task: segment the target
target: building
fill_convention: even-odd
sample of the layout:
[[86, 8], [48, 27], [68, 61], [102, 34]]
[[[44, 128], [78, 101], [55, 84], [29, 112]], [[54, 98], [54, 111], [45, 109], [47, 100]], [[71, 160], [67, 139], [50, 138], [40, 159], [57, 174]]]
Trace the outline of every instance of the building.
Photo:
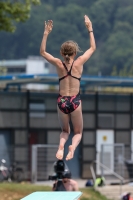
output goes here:
[[[46, 74], [53, 73], [55, 71], [53, 66], [43, 58], [39, 56], [30, 56], [26, 59], [12, 60], [6, 60], [0, 61], [0, 70], [2, 75], [13, 75], [11, 76], [22, 75], [39, 74]], [[37, 83], [33, 83], [35, 84], [26, 84], [26, 88], [30, 90], [42, 90], [47, 89], [50, 87], [47, 85], [42, 84], [44, 85]]]
[[[121, 157], [127, 160], [133, 160], [133, 94], [93, 93], [95, 92], [87, 94], [80, 94], [83, 102], [83, 111], [84, 127], [82, 140], [75, 153], [74, 159], [71, 161], [67, 161], [74, 178], [88, 178], [92, 177], [90, 169], [90, 164], [95, 160], [101, 161], [102, 155], [106, 158], [104, 162], [108, 167], [123, 176], [123, 170], [125, 179], [129, 176], [128, 171]], [[31, 145], [40, 144], [58, 145], [59, 141], [60, 127], [58, 121], [56, 107], [56, 102], [57, 94], [52, 93], [34, 92], [26, 91], [28, 92], [19, 92], [1, 91], [0, 94], [0, 159], [5, 158], [10, 165], [13, 160], [17, 160], [26, 173], [25, 178], [30, 180], [31, 164], [32, 166], [31, 157], [32, 153], [31, 149]], [[48, 150], [43, 153], [38, 154], [37, 159], [41, 154], [42, 158], [44, 154], [48, 156], [42, 161], [47, 163], [50, 167], [55, 159], [55, 155], [52, 155], [52, 160], [49, 156], [49, 152]], [[124, 153], [122, 148], [118, 151], [108, 145], [120, 144], [124, 145]], [[42, 179], [46, 178], [48, 174], [44, 174], [46, 176], [38, 175], [38, 179]], [[100, 168], [95, 166], [95, 171], [98, 175]], [[70, 144], [72, 135], [66, 145]], [[100, 145], [104, 145], [104, 150], [103, 152]], [[44, 169], [40, 167], [39, 169], [43, 171]], [[120, 171], [121, 167], [125, 167]], [[66, 148], [65, 153], [68, 152]]]
[[[57, 95], [56, 91], [51, 93], [46, 93], [46, 89], [51, 85], [55, 87], [58, 83], [58, 76], [52, 73], [52, 66], [43, 59], [39, 57], [29, 57], [29, 59], [13, 61], [1, 61], [0, 66], [6, 68], [6, 75], [0, 76], [0, 85], [2, 85], [2, 91], [0, 91], [0, 159], [5, 158], [9, 166], [13, 161], [18, 161], [20, 165], [25, 170], [25, 179], [30, 179], [31, 177], [30, 173], [32, 168], [32, 151], [31, 146], [39, 144], [44, 145], [58, 145], [59, 140], [60, 128], [58, 121], [56, 107], [56, 101]], [[90, 169], [90, 164], [95, 160], [102, 162], [112, 170], [127, 178], [129, 175], [124, 160], [133, 160], [133, 95], [128, 93], [116, 93], [88, 92], [84, 94], [89, 87], [98, 87], [98, 89], [104, 86], [114, 86], [121, 87], [125, 86], [129, 87], [133, 87], [133, 82], [132, 78], [104, 77], [93, 77], [83, 75], [81, 82], [81, 95], [83, 103], [83, 109], [84, 127], [82, 140], [75, 153], [74, 159], [68, 163], [74, 177], [79, 178], [90, 178], [92, 175]], [[38, 156], [37, 159], [42, 159], [38, 161], [39, 172], [38, 179], [45, 179], [48, 175], [47, 173], [42, 175], [41, 170], [44, 171], [40, 163], [47, 163], [47, 169], [55, 160], [55, 154], [51, 154], [53, 158], [49, 157], [50, 153], [48, 149], [47, 150], [39, 153], [43, 157]], [[95, 171], [97, 175], [101, 173], [99, 165], [95, 165]], [[72, 135], [71, 135], [66, 145], [65, 154], [67, 153], [67, 148], [71, 141]], [[17, 86], [19, 89], [13, 92], [9, 88]], [[44, 159], [43, 155], [47, 156]]]

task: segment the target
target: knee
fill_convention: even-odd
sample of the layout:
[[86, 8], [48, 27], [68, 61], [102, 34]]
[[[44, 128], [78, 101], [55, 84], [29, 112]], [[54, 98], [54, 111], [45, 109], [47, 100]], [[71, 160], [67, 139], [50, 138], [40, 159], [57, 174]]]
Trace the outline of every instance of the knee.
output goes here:
[[65, 133], [70, 134], [70, 128], [63, 128], [62, 131], [62, 133]]

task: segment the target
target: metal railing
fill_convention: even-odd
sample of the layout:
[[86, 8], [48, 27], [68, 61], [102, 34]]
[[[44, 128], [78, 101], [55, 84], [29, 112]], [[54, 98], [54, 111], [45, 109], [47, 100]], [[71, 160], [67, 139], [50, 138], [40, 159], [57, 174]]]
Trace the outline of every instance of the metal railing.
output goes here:
[[55, 161], [55, 156], [58, 146], [59, 145], [41, 144], [35, 144], [37, 145], [32, 145], [32, 157], [31, 174], [31, 182], [33, 182], [33, 183], [38, 181], [41, 180], [41, 181], [48, 180], [49, 174], [50, 176], [52, 171], [53, 173], [53, 164]]
[[93, 161], [95, 162], [91, 163], [90, 168], [92, 175], [94, 183], [96, 179], [95, 171], [94, 173], [93, 163], [99, 164], [101, 168], [103, 168], [109, 172], [117, 178], [119, 179], [120, 183], [120, 197], [122, 194], [122, 187], [124, 180], [124, 178], [109, 168], [101, 163], [102, 162], [97, 161]]

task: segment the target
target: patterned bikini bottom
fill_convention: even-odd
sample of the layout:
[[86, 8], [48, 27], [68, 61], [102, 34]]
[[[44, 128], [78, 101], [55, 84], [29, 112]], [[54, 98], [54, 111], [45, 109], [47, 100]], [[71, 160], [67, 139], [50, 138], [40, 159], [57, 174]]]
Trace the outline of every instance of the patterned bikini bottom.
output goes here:
[[60, 93], [57, 99], [57, 103], [59, 108], [62, 112], [66, 114], [70, 114], [72, 112], [79, 106], [81, 101], [80, 97], [80, 93], [76, 94], [78, 95], [72, 96], [61, 96]]

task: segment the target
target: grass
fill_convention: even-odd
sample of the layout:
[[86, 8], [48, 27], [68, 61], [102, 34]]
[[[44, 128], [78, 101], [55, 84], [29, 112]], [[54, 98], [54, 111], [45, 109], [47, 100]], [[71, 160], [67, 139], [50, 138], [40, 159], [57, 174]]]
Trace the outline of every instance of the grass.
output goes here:
[[[0, 183], [0, 200], [19, 200], [24, 197], [28, 195], [33, 192], [38, 191], [51, 191], [51, 188], [49, 186], [45, 186], [35, 185], [27, 183], [18, 184], [14, 183]], [[83, 193], [82, 197], [79, 199], [84, 200], [107, 200], [107, 198], [101, 195], [97, 192], [90, 188], [84, 188], [86, 189], [81, 189], [81, 190]]]

